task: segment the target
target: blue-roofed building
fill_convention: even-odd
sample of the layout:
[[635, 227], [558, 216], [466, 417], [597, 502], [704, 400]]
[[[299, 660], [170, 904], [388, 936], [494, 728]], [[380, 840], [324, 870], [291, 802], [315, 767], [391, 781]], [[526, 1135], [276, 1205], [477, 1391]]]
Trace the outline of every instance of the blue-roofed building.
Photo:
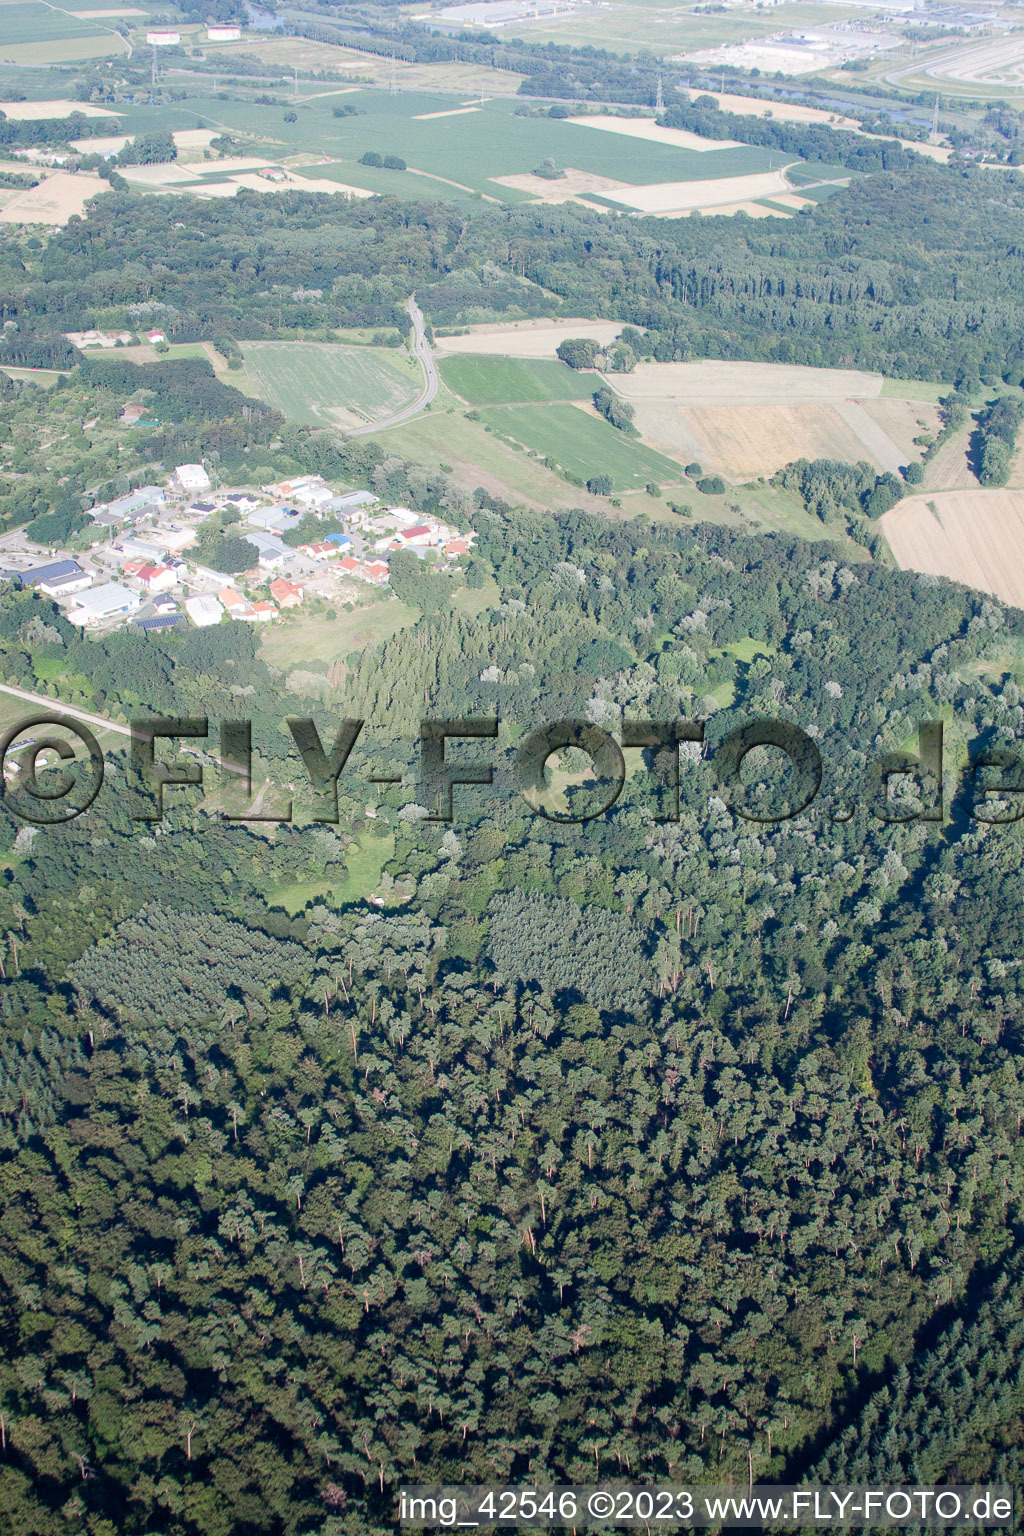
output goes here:
[[347, 550], [352, 548], [352, 541], [347, 535], [340, 533], [332, 533], [325, 535], [324, 542], [328, 542], [334, 544], [341, 550]]

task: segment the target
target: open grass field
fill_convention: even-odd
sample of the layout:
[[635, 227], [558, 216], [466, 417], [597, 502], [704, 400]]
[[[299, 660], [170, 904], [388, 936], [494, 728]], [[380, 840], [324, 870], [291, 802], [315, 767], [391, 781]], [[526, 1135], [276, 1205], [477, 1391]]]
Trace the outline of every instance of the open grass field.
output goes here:
[[287, 673], [291, 669], [319, 662], [327, 666], [342, 661], [349, 652], [390, 637], [401, 629], [415, 622], [419, 616], [419, 611], [390, 596], [387, 600], [374, 601], [347, 612], [339, 606], [336, 619], [301, 610], [278, 624], [262, 626], [260, 636], [260, 656], [266, 663]]
[[375, 892], [385, 866], [394, 855], [394, 834], [377, 837], [366, 831], [352, 843], [346, 852], [344, 877], [334, 885], [324, 881], [297, 882], [277, 887], [269, 898], [269, 905], [284, 908], [291, 917], [301, 913], [309, 903], [327, 900], [334, 906], [365, 899]]
[[616, 491], [642, 488], [646, 482], [675, 483], [682, 479], [680, 466], [673, 460], [618, 431], [604, 420], [566, 403], [553, 402], [548, 404], [496, 407], [484, 412], [484, 421], [504, 436], [519, 442], [584, 480], [603, 474], [609, 475]]
[[[609, 504], [572, 485], [523, 450], [516, 450], [486, 428], [483, 421], [467, 421], [464, 409], [439, 410], [435, 408], [377, 438], [386, 449], [434, 469], [445, 466], [459, 485], [471, 492], [480, 486], [496, 497], [548, 511], [578, 507], [591, 511], [610, 512]], [[635, 509], [658, 515], [661, 504], [648, 497], [638, 498]]]
[[882, 517], [881, 525], [899, 567], [949, 577], [1019, 607], [1024, 607], [1024, 490], [976, 488], [972, 490], [939, 492], [906, 498]]
[[442, 359], [440, 370], [443, 381], [454, 393], [473, 405], [491, 405], [548, 401], [589, 399], [597, 385], [592, 375], [578, 373], [559, 360], [464, 355]]
[[248, 375], [260, 396], [292, 420], [307, 425], [361, 426], [380, 420], [414, 401], [421, 388], [422, 376], [418, 366], [404, 350], [295, 342], [241, 342]]

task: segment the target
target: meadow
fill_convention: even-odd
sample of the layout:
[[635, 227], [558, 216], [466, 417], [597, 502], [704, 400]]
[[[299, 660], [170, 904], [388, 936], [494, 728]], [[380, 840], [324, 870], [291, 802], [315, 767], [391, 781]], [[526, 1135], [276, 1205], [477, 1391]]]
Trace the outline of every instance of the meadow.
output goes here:
[[383, 418], [415, 400], [423, 380], [418, 366], [404, 350], [313, 343], [247, 341], [240, 343], [248, 375], [256, 392], [290, 419], [304, 425], [362, 426]]
[[682, 479], [681, 465], [619, 431], [603, 420], [566, 403], [554, 402], [550, 404], [496, 407], [483, 412], [484, 421], [503, 436], [519, 442], [542, 457], [549, 457], [565, 471], [579, 476], [584, 482], [597, 475], [609, 475], [616, 491], [642, 488], [647, 482], [676, 483]]
[[472, 405], [494, 405], [561, 400], [565, 401], [588, 399], [598, 385], [591, 375], [576, 372], [560, 361], [544, 359], [521, 359], [512, 357], [463, 355], [443, 358], [439, 366], [442, 379], [449, 389]]

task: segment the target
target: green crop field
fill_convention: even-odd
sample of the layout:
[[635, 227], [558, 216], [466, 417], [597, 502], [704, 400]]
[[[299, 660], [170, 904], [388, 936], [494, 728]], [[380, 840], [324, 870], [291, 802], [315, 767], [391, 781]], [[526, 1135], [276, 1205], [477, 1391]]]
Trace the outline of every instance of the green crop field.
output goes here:
[[55, 40], [98, 36], [102, 30], [91, 21], [80, 19], [69, 13], [41, 3], [37, 0], [16, 0], [16, 3], [0, 4], [0, 19], [4, 35], [2, 47], [47, 42]]
[[519, 359], [501, 356], [467, 355], [446, 357], [440, 364], [441, 375], [447, 387], [473, 405], [493, 405], [560, 400], [578, 400], [590, 398], [596, 386], [593, 375], [582, 376], [560, 361], [549, 359]]
[[565, 470], [578, 476], [584, 481], [601, 474], [609, 475], [617, 491], [641, 488], [646, 482], [677, 483], [683, 478], [680, 466], [672, 460], [620, 432], [609, 424], [570, 405], [556, 402], [551, 404], [498, 407], [484, 412], [484, 420], [498, 432], [553, 460]]
[[423, 384], [419, 367], [406, 352], [390, 349], [296, 342], [241, 342], [247, 373], [257, 394], [290, 419], [304, 425], [355, 425], [380, 420], [414, 401]]
[[[192, 126], [198, 111], [209, 124], [259, 136], [265, 151], [278, 158], [315, 149], [328, 157], [328, 163], [306, 168], [310, 174], [397, 195], [463, 201], [477, 194], [508, 202], [523, 201], [525, 192], [498, 184], [493, 178], [529, 173], [549, 156], [560, 165], [610, 177], [634, 185], [656, 182], [714, 179], [768, 170], [780, 157], [758, 147], [743, 146], [701, 152], [597, 130], [561, 119], [516, 117], [512, 99], [491, 99], [477, 110], [460, 114], [451, 97], [409, 92], [393, 97], [382, 91], [352, 91], [343, 100], [356, 111], [354, 116], [334, 119], [332, 96], [300, 99], [287, 108], [298, 115], [295, 123], [284, 122], [285, 107], [264, 108], [251, 102], [195, 97], [166, 126]], [[399, 156], [410, 167], [405, 173], [363, 166], [358, 161], [367, 150]], [[154, 131], [154, 108], [125, 109], [124, 130]], [[162, 109], [165, 119], [176, 115]]]

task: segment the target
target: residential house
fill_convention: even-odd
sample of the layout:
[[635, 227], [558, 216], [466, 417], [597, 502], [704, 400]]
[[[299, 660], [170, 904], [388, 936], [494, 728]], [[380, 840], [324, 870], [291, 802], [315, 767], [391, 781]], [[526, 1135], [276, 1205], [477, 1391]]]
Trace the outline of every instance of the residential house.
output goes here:
[[285, 609], [300, 606], [302, 602], [304, 590], [301, 585], [279, 576], [270, 582], [269, 589], [271, 596], [281, 609]]
[[363, 568], [363, 578], [375, 584], [382, 584], [388, 582], [389, 568], [387, 562], [376, 560], [365, 564]]

